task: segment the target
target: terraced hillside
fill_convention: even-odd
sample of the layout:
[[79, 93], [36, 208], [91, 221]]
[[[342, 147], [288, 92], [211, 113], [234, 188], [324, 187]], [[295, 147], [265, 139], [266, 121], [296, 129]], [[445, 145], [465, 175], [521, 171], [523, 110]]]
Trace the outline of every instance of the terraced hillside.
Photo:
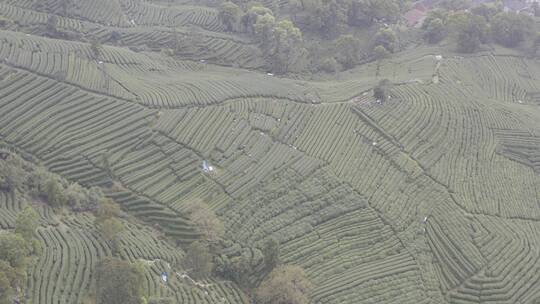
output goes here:
[[[499, 49], [463, 57], [438, 48], [421, 48], [402, 52], [381, 63], [366, 64], [341, 74], [339, 79], [322, 81], [272, 76], [254, 69], [263, 66], [250, 41], [223, 32], [215, 8], [177, 4], [172, 7], [155, 0], [78, 0], [70, 18], [62, 16], [56, 0], [45, 0], [47, 11], [29, 1], [0, 0], [0, 17], [23, 22], [0, 29], [0, 146], [28, 156], [51, 171], [81, 185], [102, 187], [127, 213], [158, 227], [175, 243], [158, 239], [153, 228], [129, 225], [123, 236], [122, 259], [148, 261], [145, 288], [149, 294], [173, 297], [177, 303], [248, 303], [247, 294], [232, 282], [213, 277], [208, 289], [199, 289], [179, 279], [165, 286], [159, 279], [159, 272], [183, 258], [185, 246], [199, 237], [186, 215], [186, 205], [200, 200], [210, 206], [224, 224], [227, 238], [246, 248], [256, 246], [273, 237], [281, 243], [281, 262], [303, 266], [314, 285], [312, 303], [537, 303], [540, 294], [540, 62]], [[92, 214], [58, 217], [47, 207], [41, 207], [42, 224], [36, 235], [45, 249], [29, 273], [28, 294], [33, 303], [81, 303], [92, 280], [93, 268], [99, 259], [111, 254], [111, 249], [94, 230]], [[113, 31], [122, 35], [118, 43], [106, 42], [97, 58], [88, 39], [48, 39], [36, 27], [58, 13], [60, 27], [87, 37], [109, 37]], [[6, 192], [0, 192], [0, 229], [13, 229], [16, 213], [28, 203]], [[200, 34], [195, 48], [177, 58], [151, 48], [171, 44], [177, 35], [189, 35], [195, 30]], [[373, 99], [372, 89], [382, 77], [396, 83], [387, 102]], [[212, 173], [202, 170], [203, 160], [214, 166]], [[443, 57], [436, 71], [436, 54]], [[237, 62], [237, 69], [223, 64]]]

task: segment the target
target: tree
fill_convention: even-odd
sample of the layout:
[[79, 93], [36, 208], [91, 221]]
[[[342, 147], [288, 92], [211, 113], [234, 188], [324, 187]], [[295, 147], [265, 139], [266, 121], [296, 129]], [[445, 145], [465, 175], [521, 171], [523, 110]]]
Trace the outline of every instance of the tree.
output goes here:
[[286, 73], [290, 71], [299, 71], [304, 68], [297, 63], [304, 58], [307, 57], [305, 48], [303, 47], [302, 34], [300, 30], [289, 20], [283, 20], [278, 22], [274, 29], [275, 48], [273, 56], [273, 62], [274, 70], [279, 73]]
[[49, 15], [46, 26], [46, 29], [47, 33], [53, 37], [55, 37], [56, 36], [58, 32], [57, 28], [58, 22], [58, 17], [55, 15]]
[[119, 216], [121, 212], [120, 206], [111, 199], [109, 198], [102, 198], [99, 202], [99, 206], [97, 209], [97, 216], [96, 221], [99, 222], [104, 221], [104, 220]]
[[241, 22], [243, 26], [246, 31], [252, 34], [255, 33], [255, 25], [260, 17], [267, 15], [273, 16], [273, 12], [271, 10], [260, 5], [256, 5], [252, 7], [241, 18]]
[[120, 32], [116, 31], [112, 31], [108, 39], [108, 41], [111, 41], [112, 43], [116, 43], [122, 38], [122, 34]]
[[390, 91], [392, 86], [391, 82], [387, 79], [384, 79], [379, 81], [378, 85], [373, 89], [373, 97], [382, 102], [386, 101], [387, 100], [389, 95], [390, 95]]
[[531, 50], [530, 51], [532, 56], [534, 57], [538, 55], [538, 51], [540, 50], [540, 32], [538, 32], [535, 34], [535, 38], [534, 38], [531, 46]]
[[472, 8], [471, 11], [474, 14], [479, 16], [483, 16], [487, 21], [491, 21], [491, 20], [500, 10], [497, 6], [492, 3], [485, 3], [478, 6]]
[[367, 0], [368, 4], [367, 7], [367, 11], [368, 15], [377, 20], [383, 20], [389, 22], [393, 22], [399, 18], [400, 12], [399, 6], [396, 0]]
[[212, 210], [208, 208], [205, 204], [199, 203], [192, 203], [187, 209], [189, 216], [190, 220], [194, 223], [197, 230], [202, 236], [205, 241], [212, 243], [216, 242], [223, 236], [225, 229], [222, 223]]
[[39, 214], [31, 207], [27, 205], [18, 215], [16, 219], [15, 232], [19, 234], [27, 241], [32, 240], [35, 232], [39, 224]]
[[260, 42], [260, 46], [262, 50], [265, 55], [271, 54], [271, 49], [275, 41], [274, 36], [275, 18], [270, 14], [266, 14], [258, 17], [254, 26], [254, 31], [259, 42]]
[[125, 228], [124, 224], [119, 220], [117, 218], [121, 212], [119, 205], [115, 203], [112, 199], [108, 198], [102, 198], [99, 204], [99, 208], [97, 210], [97, 215], [95, 221], [96, 226], [98, 227], [99, 231], [103, 237], [112, 248], [114, 253], [117, 253], [119, 249], [119, 240], [118, 236]]
[[227, 31], [234, 31], [237, 27], [240, 21], [242, 15], [242, 11], [238, 5], [229, 1], [225, 1], [227, 2], [222, 3], [219, 9], [218, 17], [224, 25]]
[[333, 73], [340, 70], [340, 66], [339, 64], [334, 57], [327, 57], [322, 60], [320, 64], [320, 68], [324, 71], [329, 73]]
[[310, 302], [310, 297], [313, 286], [307, 277], [303, 269], [297, 266], [285, 265], [276, 268], [269, 274], [268, 278], [264, 280], [256, 291], [256, 295], [257, 303], [262, 304], [306, 304]]
[[395, 33], [392, 29], [388, 28], [382, 28], [375, 34], [374, 39], [374, 43], [375, 47], [380, 45], [384, 47], [385, 49], [391, 53], [392, 53], [396, 50], [397, 46], [397, 38]]
[[540, 17], [540, 3], [538, 2], [534, 2], [532, 5], [532, 9], [534, 13], [535, 18], [536, 17]]
[[263, 253], [265, 266], [267, 270], [271, 270], [272, 269], [278, 265], [280, 261], [280, 252], [279, 243], [276, 239], [272, 238], [269, 238], [265, 243], [263, 247], [262, 252]]
[[101, 44], [99, 40], [95, 39], [96, 40], [92, 40], [90, 45], [90, 49], [92, 53], [92, 56], [96, 59], [100, 57], [103, 50], [103, 46]]
[[390, 56], [390, 53], [384, 46], [380, 45], [379, 45], [374, 48], [373, 53], [374, 57], [379, 61], [386, 58]]
[[458, 51], [469, 53], [476, 51], [479, 46], [487, 40], [487, 23], [484, 17], [474, 15], [468, 12], [458, 12], [450, 15], [448, 23], [450, 26], [453, 37], [456, 43]]
[[100, 262], [96, 269], [96, 304], [115, 304], [119, 303], [128, 304], [141, 304], [143, 297], [143, 275], [138, 268], [128, 262], [113, 258], [107, 257]]
[[471, 0], [445, 0], [441, 1], [440, 6], [446, 9], [456, 11], [468, 9], [471, 5]]
[[28, 187], [31, 194], [35, 197], [40, 197], [47, 198], [46, 187], [47, 182], [51, 176], [46, 170], [46, 169], [41, 166], [37, 166], [29, 175], [27, 182]]
[[22, 236], [18, 234], [8, 233], [0, 233], [0, 260], [6, 261], [11, 267], [16, 268], [20, 268], [24, 267], [26, 263], [26, 259], [31, 253], [31, 247], [25, 240]]
[[422, 24], [422, 28], [424, 31], [424, 39], [429, 43], [436, 43], [442, 40], [447, 34], [446, 25], [442, 18], [436, 17], [426, 18]]
[[342, 35], [337, 39], [336, 46], [336, 55], [338, 62], [342, 64], [346, 68], [350, 68], [357, 64], [359, 60], [359, 56], [360, 42], [358, 39], [351, 35]]
[[304, 25], [305, 29], [316, 32], [328, 38], [332, 38], [338, 32], [340, 28], [347, 20], [347, 15], [346, 6], [339, 1], [333, 0], [328, 0], [326, 1], [303, 1], [303, 7], [306, 14], [302, 24]]
[[50, 177], [46, 183], [45, 187], [45, 191], [47, 198], [48, 203], [54, 208], [61, 208], [67, 204], [67, 199], [64, 193], [64, 189], [60, 182], [54, 177]]
[[176, 303], [173, 298], [168, 297], [164, 298], [163, 297], [159, 298], [154, 297], [150, 297], [148, 300], [148, 304], [171, 304]]
[[14, 291], [10, 284], [10, 282], [7, 277], [7, 273], [2, 271], [0, 271], [0, 304], [11, 304], [13, 303], [12, 298]]
[[67, 203], [73, 211], [96, 211], [99, 207], [100, 201], [104, 200], [104, 195], [100, 188], [96, 187], [93, 187], [89, 189], [83, 187], [76, 183], [71, 183], [68, 187], [65, 192]]
[[99, 226], [100, 231], [102, 235], [109, 244], [112, 244], [116, 239], [117, 241], [118, 234], [122, 232], [125, 228], [122, 222], [120, 221], [116, 218], [108, 218], [101, 222]]
[[22, 162], [19, 158], [14, 155], [10, 155], [6, 160], [0, 160], [0, 190], [3, 189], [9, 191], [13, 191], [18, 188], [22, 187], [25, 180], [27, 174], [23, 168]]
[[205, 278], [209, 276], [213, 267], [212, 258], [207, 245], [199, 241], [195, 241], [189, 245], [184, 260], [184, 266], [189, 269], [190, 273], [194, 278], [199, 279]]
[[492, 35], [495, 41], [507, 47], [514, 47], [525, 40], [525, 39], [531, 32], [534, 27], [534, 20], [528, 16], [511, 12], [503, 12], [494, 16], [491, 23]]

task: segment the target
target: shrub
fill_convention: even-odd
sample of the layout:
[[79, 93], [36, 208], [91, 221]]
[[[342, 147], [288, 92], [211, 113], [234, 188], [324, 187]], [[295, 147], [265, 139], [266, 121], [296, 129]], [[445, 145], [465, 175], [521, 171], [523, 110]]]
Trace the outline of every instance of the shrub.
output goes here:
[[128, 262], [113, 258], [106, 258], [101, 261], [96, 270], [97, 281], [96, 288], [96, 299], [97, 304], [114, 304], [118, 303], [129, 304], [142, 304], [143, 292], [142, 286], [143, 280], [143, 275], [138, 268]]
[[264, 280], [256, 291], [256, 295], [257, 303], [264, 304], [286, 303], [289, 304], [306, 304], [310, 302], [310, 297], [313, 287], [303, 269], [297, 266], [285, 265], [277, 268], [270, 273], [267, 279]]
[[195, 241], [189, 245], [184, 260], [184, 264], [185, 268], [190, 269], [191, 276], [197, 279], [205, 278], [209, 276], [213, 267], [212, 258], [207, 245], [199, 241]]
[[390, 93], [391, 86], [392, 86], [391, 82], [387, 79], [382, 79], [384, 80], [379, 81], [378, 85], [373, 89], [373, 96], [378, 100], [383, 102], [387, 100]]
[[61, 208], [67, 204], [67, 199], [64, 192], [64, 188], [60, 182], [56, 178], [52, 177], [46, 182], [45, 191], [49, 205], [55, 208]]

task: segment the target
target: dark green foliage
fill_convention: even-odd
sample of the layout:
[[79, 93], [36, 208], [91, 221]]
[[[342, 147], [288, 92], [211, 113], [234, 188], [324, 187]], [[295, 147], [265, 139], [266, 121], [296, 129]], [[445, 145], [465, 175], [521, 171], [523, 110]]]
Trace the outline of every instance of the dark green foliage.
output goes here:
[[56, 178], [52, 177], [45, 183], [45, 191], [48, 203], [51, 207], [55, 208], [59, 208], [64, 207], [67, 203], [67, 199], [64, 192], [64, 188], [60, 182]]
[[26, 241], [30, 241], [34, 236], [34, 234], [39, 224], [39, 214], [31, 207], [28, 206], [24, 209], [18, 215], [16, 221], [16, 225], [15, 232], [23, 237]]
[[388, 28], [384, 28], [382, 29], [381, 29], [375, 34], [374, 39], [374, 45], [375, 47], [379, 46], [379, 45], [384, 47], [385, 49], [391, 53], [395, 52], [397, 49], [397, 38], [395, 33], [392, 29]]
[[500, 13], [494, 16], [491, 22], [492, 35], [495, 41], [507, 47], [514, 47], [523, 42], [533, 29], [535, 25], [533, 19], [528, 16], [512, 12], [506, 13]]
[[196, 279], [201, 279], [205, 278], [209, 276], [212, 270], [213, 266], [212, 260], [212, 256], [207, 245], [199, 241], [197, 241], [190, 244], [186, 252], [186, 256], [184, 260], [184, 267], [188, 269], [191, 276]]
[[107, 219], [113, 218], [119, 216], [121, 212], [120, 206], [111, 199], [109, 198], [103, 198], [99, 201], [99, 205], [97, 209], [96, 220], [97, 222], [101, 222]]
[[373, 56], [374, 54], [375, 59], [380, 60], [384, 59], [390, 56], [390, 52], [383, 46], [381, 45], [379, 45], [375, 47], [373, 51]]
[[532, 9], [534, 13], [535, 18], [536, 17], [540, 17], [540, 3], [538, 2], [534, 2], [532, 5]]
[[55, 15], [50, 15], [48, 18], [46, 28], [47, 34], [51, 36], [51, 37], [55, 37], [58, 31], [57, 28], [58, 21], [58, 17]]
[[15, 271], [7, 262], [0, 260], [0, 304], [12, 304], [12, 298], [15, 293], [16, 278], [14, 275]]
[[237, 29], [242, 16], [242, 11], [240, 7], [234, 3], [228, 1], [223, 3], [222, 3], [219, 9], [219, 17], [221, 21], [224, 25], [227, 31], [234, 31]]
[[302, 5], [304, 13], [303, 24], [303, 29], [309, 31], [318, 33], [327, 38], [332, 38], [347, 21], [346, 8], [341, 1], [331, 0], [329, 1], [302, 1]]
[[98, 264], [96, 271], [97, 282], [96, 283], [96, 304], [138, 304], [143, 303], [143, 291], [142, 287], [143, 279], [143, 275], [138, 268], [128, 262], [113, 258], [105, 258]]
[[307, 64], [303, 64], [303, 61], [308, 58], [306, 49], [303, 46], [302, 33], [291, 21], [285, 20], [277, 23], [274, 29], [274, 33], [275, 47], [273, 56], [273, 64], [274, 70], [278, 73], [297, 72], [303, 70]]
[[435, 10], [430, 12], [422, 24], [422, 29], [424, 32], [424, 39], [429, 43], [436, 43], [440, 41], [445, 38], [448, 32], [446, 21], [447, 19], [447, 13], [439, 10]]
[[272, 238], [269, 238], [265, 243], [262, 249], [262, 251], [264, 258], [265, 267], [267, 271], [271, 270], [272, 269], [278, 265], [280, 261], [280, 250], [279, 243], [276, 239]]
[[92, 53], [93, 58], [96, 59], [100, 57], [102, 52], [103, 52], [103, 47], [100, 41], [98, 40], [92, 40], [90, 44], [90, 49]]
[[442, 20], [438, 18], [430, 20], [427, 24], [424, 21], [423, 27], [425, 31], [424, 38], [430, 43], [436, 43], [442, 40], [446, 34], [446, 28]]
[[67, 203], [72, 210], [80, 212], [81, 211], [95, 211], [98, 209], [100, 201], [104, 200], [104, 195], [100, 188], [96, 187], [93, 187], [89, 189], [81, 186], [76, 183], [72, 183], [74, 184], [69, 185], [65, 192]]
[[122, 35], [117, 31], [112, 31], [109, 37], [109, 41], [113, 43], [117, 43], [122, 37]]
[[342, 35], [337, 39], [336, 44], [336, 57], [339, 63], [343, 65], [346, 68], [350, 68], [357, 64], [359, 61], [360, 45], [360, 41], [352, 35]]
[[116, 218], [110, 218], [106, 219], [98, 224], [98, 228], [101, 234], [105, 240], [112, 248], [114, 253], [116, 254], [119, 252], [120, 246], [119, 234], [125, 230], [124, 224]]
[[471, 12], [476, 15], [483, 16], [487, 21], [491, 21], [491, 20], [496, 14], [500, 12], [500, 7], [497, 6], [491, 3], [487, 4], [483, 4], [479, 6], [475, 7], [471, 9]]
[[125, 230], [124, 224], [117, 218], [121, 214], [120, 206], [111, 199], [107, 198], [102, 198], [99, 202], [99, 206], [97, 212], [95, 223], [100, 233], [105, 240], [113, 250], [113, 253], [118, 254], [120, 247], [120, 243], [119, 234]]
[[212, 210], [205, 204], [201, 202], [189, 204], [186, 208], [186, 213], [189, 214], [189, 218], [193, 223], [196, 228], [196, 230], [200, 233], [203, 240], [209, 243], [215, 243], [220, 240], [223, 236], [225, 229], [223, 224]]
[[[260, 44], [260, 47], [265, 57], [269, 59], [272, 70], [277, 73], [298, 72], [306, 68], [308, 55], [306, 50], [303, 45], [302, 34], [300, 30], [289, 20], [284, 20], [277, 22], [273, 16], [268, 12], [263, 15], [257, 15], [257, 20], [253, 26], [255, 34]], [[257, 8], [256, 12], [266, 12], [266, 10], [255, 7], [250, 10]]]
[[241, 22], [245, 31], [249, 33], [254, 34], [255, 32], [255, 25], [261, 16], [268, 15], [273, 16], [273, 12], [269, 9], [259, 5], [257, 5], [252, 7], [244, 14], [241, 19]]
[[470, 7], [471, 5], [471, 0], [442, 0], [440, 4], [441, 7], [449, 10], [453, 10], [455, 11], [460, 10], [464, 10]]
[[540, 32], [538, 32], [533, 36], [535, 36], [533, 40], [532, 45], [530, 51], [532, 56], [537, 56], [539, 52], [540, 48]]
[[272, 53], [273, 44], [275, 43], [274, 35], [275, 19], [271, 14], [264, 14], [264, 15], [257, 17], [257, 21], [254, 25], [254, 31], [257, 38], [260, 44], [263, 54], [268, 55]]
[[23, 167], [22, 161], [17, 157], [11, 155], [5, 160], [0, 160], [0, 190], [13, 191], [18, 188], [22, 187], [26, 176], [26, 173]]
[[26, 262], [26, 258], [32, 253], [32, 249], [28, 242], [19, 234], [7, 233], [2, 233], [0, 236], [0, 260], [6, 261], [11, 267], [15, 268], [19, 268], [24, 267]]
[[150, 297], [147, 302], [147, 304], [171, 304], [175, 303], [174, 299], [172, 298], [162, 298]]
[[306, 304], [310, 302], [310, 297], [313, 287], [306, 274], [303, 269], [297, 266], [285, 265], [284, 266], [280, 266], [271, 272], [266, 280], [262, 282], [256, 292], [256, 303], [261, 304]]
[[400, 9], [397, 1], [393, 0], [363, 0], [366, 4], [367, 9], [366, 14], [370, 15], [374, 19], [389, 22], [395, 22], [399, 17]]
[[23, 290], [26, 280], [26, 268], [28, 264], [30, 255], [34, 253], [36, 243], [33, 237], [35, 230], [37, 229], [39, 216], [31, 207], [27, 207], [17, 216], [15, 233], [8, 232], [0, 233], [0, 304], [7, 303], [12, 303], [12, 297], [21, 298], [17, 291]]
[[338, 71], [340, 70], [340, 66], [336, 59], [332, 57], [328, 57], [328, 58], [323, 59], [319, 65], [322, 70], [329, 73], [333, 73]]
[[481, 44], [486, 42], [487, 38], [488, 26], [484, 17], [471, 14], [467, 12], [458, 12], [449, 16], [449, 20], [448, 23], [451, 29], [458, 51], [466, 53], [470, 53], [476, 51]]
[[382, 102], [387, 101], [392, 86], [391, 82], [387, 79], [382, 79], [384, 80], [379, 81], [378, 85], [373, 89], [373, 97]]

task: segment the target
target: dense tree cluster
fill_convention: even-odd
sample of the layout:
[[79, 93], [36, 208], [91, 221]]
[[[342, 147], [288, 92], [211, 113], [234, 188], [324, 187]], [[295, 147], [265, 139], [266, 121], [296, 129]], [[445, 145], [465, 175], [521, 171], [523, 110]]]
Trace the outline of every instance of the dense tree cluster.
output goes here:
[[306, 304], [310, 302], [310, 297], [313, 286], [303, 269], [297, 266], [284, 265], [278, 267], [272, 271], [269, 275], [261, 284], [256, 291], [256, 300], [258, 304]]
[[225, 229], [224, 226], [214, 212], [205, 204], [201, 202], [195, 202], [188, 205], [186, 209], [186, 213], [191, 221], [193, 222], [197, 230], [201, 235], [202, 239], [210, 243], [216, 243], [223, 237]]
[[512, 12], [506, 13], [500, 12], [492, 17], [491, 24], [492, 35], [496, 42], [508, 47], [514, 47], [526, 40], [526, 37], [531, 35], [535, 25], [533, 19], [530, 17], [525, 15]]
[[139, 304], [144, 303], [143, 292], [143, 281], [144, 275], [140, 267], [125, 261], [114, 258], [104, 258], [99, 264], [96, 269], [96, 304], [115, 304], [119, 303], [128, 304]]
[[31, 196], [35, 199], [42, 199], [52, 207], [57, 208], [68, 207], [74, 211], [96, 211], [100, 201], [104, 199], [104, 193], [97, 187], [85, 188], [75, 183], [69, 183], [64, 179], [54, 174], [47, 172], [43, 167], [37, 166], [25, 161], [12, 152], [6, 160], [0, 160], [0, 190], [11, 192], [16, 192]]
[[300, 24], [303, 30], [315, 31], [320, 33], [327, 37], [331, 37], [338, 33], [341, 29], [347, 26], [368, 26], [378, 21], [390, 23], [395, 22], [399, 19], [400, 13], [400, 8], [399, 1], [391, 0], [303, 0], [296, 3], [293, 9], [296, 13], [295, 21]]
[[380, 102], [384, 102], [387, 101], [390, 95], [392, 87], [392, 83], [387, 79], [383, 79], [379, 81], [379, 83], [374, 87], [373, 92], [373, 97]]
[[516, 47], [527, 40], [534, 34], [536, 25], [532, 17], [525, 14], [520, 14], [513, 12], [504, 12], [501, 7], [494, 4], [484, 4], [473, 8], [468, 11], [462, 10], [453, 11], [443, 10], [435, 10], [430, 12], [422, 25], [425, 40], [429, 43], [436, 43], [449, 36], [455, 44], [458, 51], [468, 53], [478, 50], [481, 44], [493, 41], [507, 47]]
[[96, 218], [95, 223], [98, 230], [102, 236], [112, 249], [114, 254], [118, 253], [120, 249], [120, 233], [124, 231], [125, 227], [123, 223], [118, 218], [121, 214], [121, 210], [119, 205], [115, 203], [112, 199], [104, 198], [99, 201], [99, 205], [96, 212]]
[[[329, 72], [334, 72], [343, 68], [348, 69], [359, 63], [363, 56], [360, 55], [361, 44], [359, 39], [350, 34], [345, 33], [347, 28], [354, 27], [368, 27], [377, 22], [396, 22], [399, 18], [401, 9], [397, 0], [303, 0], [289, 1], [287, 18], [276, 18], [280, 10], [265, 7], [258, 3], [238, 0], [223, 2], [219, 9], [219, 16], [226, 30], [247, 33], [255, 38], [264, 56], [268, 61], [269, 68], [276, 73], [301, 72], [310, 69], [316, 71], [320, 69]], [[321, 58], [319, 52], [320, 47], [316, 43], [308, 48], [304, 40], [304, 33], [319, 36], [324, 39], [333, 41], [330, 45], [336, 46], [333, 55]], [[383, 45], [388, 54], [394, 52], [396, 46], [394, 41], [386, 41], [387, 37], [383, 37], [383, 41], [379, 41], [379, 45]]]
[[33, 208], [27, 207], [17, 215], [15, 232], [10, 232], [0, 233], [0, 304], [10, 304], [22, 297], [26, 281], [26, 269], [30, 261], [30, 257], [37, 252], [39, 246], [34, 238], [34, 234], [39, 224], [39, 216]]

